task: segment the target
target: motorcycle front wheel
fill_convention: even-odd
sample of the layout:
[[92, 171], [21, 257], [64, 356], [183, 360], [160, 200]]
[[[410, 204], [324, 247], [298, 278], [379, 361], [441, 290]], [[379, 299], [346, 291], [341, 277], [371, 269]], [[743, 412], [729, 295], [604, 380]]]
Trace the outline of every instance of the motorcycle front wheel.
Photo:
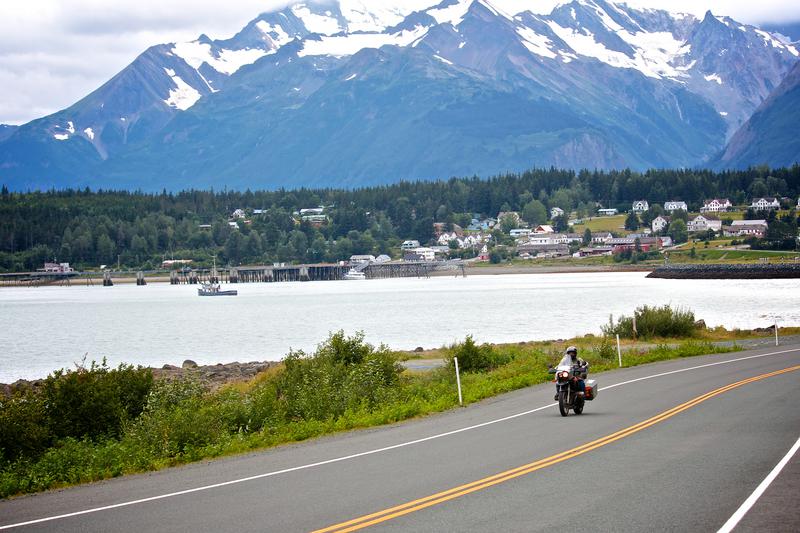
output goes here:
[[558, 404], [560, 413], [563, 417], [567, 416], [569, 411], [568, 394], [568, 390], [561, 390], [558, 395]]

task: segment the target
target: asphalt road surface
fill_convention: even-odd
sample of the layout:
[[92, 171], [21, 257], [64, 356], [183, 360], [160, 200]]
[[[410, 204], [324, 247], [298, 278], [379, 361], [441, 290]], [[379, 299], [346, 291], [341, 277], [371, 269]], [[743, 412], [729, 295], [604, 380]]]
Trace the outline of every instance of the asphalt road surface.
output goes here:
[[[800, 438], [800, 344], [659, 363], [595, 375], [600, 385], [599, 397], [581, 415], [562, 418], [553, 402], [553, 384], [528, 388], [461, 409], [389, 427], [353, 432], [262, 452], [0, 502], [0, 525], [15, 531], [238, 531], [346, 531], [361, 528], [382, 531], [651, 531], [716, 531], [735, 513]], [[800, 531], [800, 452], [788, 463], [738, 525], [740, 531]]]

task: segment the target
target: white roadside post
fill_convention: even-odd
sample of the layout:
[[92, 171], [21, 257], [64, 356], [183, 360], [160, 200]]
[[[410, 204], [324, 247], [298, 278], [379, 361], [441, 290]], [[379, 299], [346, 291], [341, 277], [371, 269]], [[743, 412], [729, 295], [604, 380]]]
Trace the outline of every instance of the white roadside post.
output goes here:
[[776, 317], [774, 322], [775, 336], [775, 345], [777, 346], [779, 345], [778, 332], [777, 318]]
[[618, 355], [619, 363], [619, 367], [622, 367], [621, 348], [620, 345], [620, 341], [619, 334], [617, 334], [616, 336]]
[[463, 405], [462, 393], [460, 379], [459, 369], [457, 357], [454, 357], [454, 360], [456, 376], [458, 392], [459, 401], [459, 405]]

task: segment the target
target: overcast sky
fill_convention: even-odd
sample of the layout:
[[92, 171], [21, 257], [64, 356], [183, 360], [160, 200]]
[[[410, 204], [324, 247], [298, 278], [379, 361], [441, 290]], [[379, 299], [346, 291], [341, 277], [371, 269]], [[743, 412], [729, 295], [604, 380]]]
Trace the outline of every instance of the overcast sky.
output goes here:
[[[99, 86], [124, 67], [149, 45], [194, 39], [203, 32], [216, 39], [229, 37], [260, 13], [290, 3], [285, 0], [0, 0], [0, 123], [20, 124], [67, 107]], [[800, 20], [800, 0], [627, 0], [630, 5], [662, 8], [701, 15], [707, 10], [751, 24], [784, 23]], [[549, 12], [558, 1], [553, 0], [525, 0], [525, 4], [534, 3], [542, 13]], [[386, 0], [396, 4], [399, 0]]]

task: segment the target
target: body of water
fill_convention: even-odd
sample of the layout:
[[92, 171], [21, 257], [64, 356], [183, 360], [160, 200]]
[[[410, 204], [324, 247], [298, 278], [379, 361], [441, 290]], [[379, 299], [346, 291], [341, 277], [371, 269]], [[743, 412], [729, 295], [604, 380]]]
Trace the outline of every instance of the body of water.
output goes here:
[[238, 297], [198, 297], [197, 286], [172, 286], [167, 284], [70, 287], [8, 288], [0, 290], [0, 382], [43, 377], [56, 368], [72, 367], [86, 356], [86, 362], [106, 357], [112, 366], [124, 362], [151, 366], [180, 365], [187, 357], [201, 364], [238, 361], [279, 360], [291, 349], [311, 350], [332, 331], [343, 329], [350, 333], [362, 330], [371, 343], [384, 343], [396, 349], [435, 348], [473, 335], [480, 342], [509, 342], [565, 338], [587, 333], [598, 333], [611, 315], [630, 314], [640, 304], [667, 304], [689, 308], [709, 325], [746, 328], [767, 327], [777, 317], [781, 326], [800, 326], [800, 280], [673, 280], [647, 279], [644, 273], [583, 273], [563, 274], [412, 278], [381, 280], [237, 285]]

